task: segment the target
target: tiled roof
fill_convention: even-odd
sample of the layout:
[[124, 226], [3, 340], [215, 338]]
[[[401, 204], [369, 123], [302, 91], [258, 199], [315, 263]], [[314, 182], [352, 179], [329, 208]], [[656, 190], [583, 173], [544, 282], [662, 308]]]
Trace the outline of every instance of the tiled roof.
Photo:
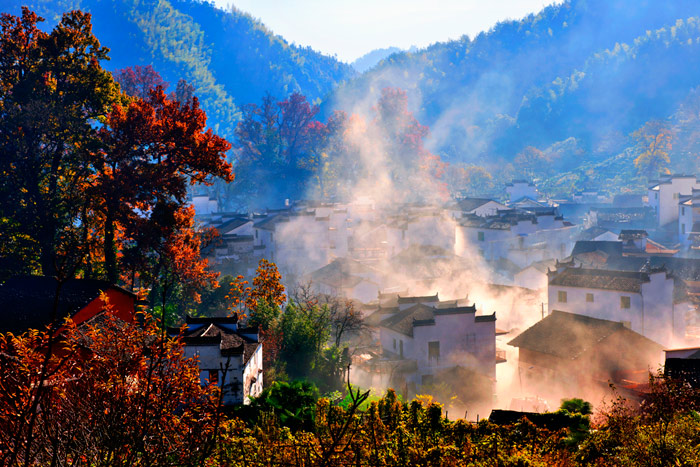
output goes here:
[[622, 229], [619, 235], [619, 239], [640, 239], [647, 238], [648, 234], [645, 230], [637, 229]]
[[246, 217], [238, 217], [227, 221], [217, 227], [217, 230], [223, 235], [227, 234], [228, 232], [244, 225], [253, 221]]
[[387, 328], [411, 337], [413, 336], [413, 320], [427, 320], [434, 319], [433, 308], [422, 304], [418, 304], [400, 312], [382, 321], [380, 325]]
[[398, 304], [423, 303], [436, 302], [440, 301], [437, 292], [435, 295], [423, 296], [405, 296], [403, 297], [399, 295], [397, 299]]
[[649, 274], [644, 272], [628, 271], [619, 271], [598, 269], [568, 268], [561, 271], [556, 272], [549, 281], [549, 286], [557, 286], [589, 288], [603, 290], [611, 290], [628, 292], [633, 293], [640, 293], [642, 283], [649, 282]]
[[287, 221], [289, 217], [288, 213], [282, 213], [269, 215], [265, 218], [255, 223], [254, 227], [259, 229], [273, 231], [275, 230], [275, 226], [278, 222]]
[[[42, 276], [18, 276], [9, 279], [0, 286], [0, 332], [21, 333], [30, 329], [43, 329], [51, 323], [58, 283], [55, 278]], [[54, 328], [62, 325], [65, 318], [72, 316], [109, 289], [115, 289], [129, 296], [136, 297], [133, 293], [105, 281], [81, 279], [72, 279], [65, 282], [61, 287], [53, 323]]]
[[598, 252], [602, 252], [609, 256], [621, 256], [622, 254], [623, 243], [619, 241], [587, 241], [581, 240], [577, 241], [572, 251], [571, 256], [574, 256], [585, 253]]
[[463, 211], [467, 212], [472, 211], [490, 202], [495, 201], [491, 199], [487, 198], [464, 198], [456, 200], [457, 206]]
[[332, 287], [353, 287], [366, 279], [360, 276], [374, 272], [371, 268], [356, 260], [349, 258], [336, 258], [330, 263], [317, 270], [312, 272], [309, 276], [313, 282], [323, 283]]
[[[257, 328], [237, 329], [235, 318], [194, 318], [188, 317], [186, 326], [182, 335], [185, 345], [218, 345], [222, 355], [242, 355], [244, 365], [248, 362], [260, 344], [259, 340], [248, 336], [252, 334], [257, 335]], [[179, 334], [179, 329], [168, 329], [170, 335]]]
[[636, 257], [625, 256], [621, 257], [609, 258], [605, 267], [609, 269], [625, 270], [630, 271], [639, 271], [647, 264], [653, 268], [664, 266], [677, 277], [685, 281], [689, 281], [696, 282], [700, 281], [700, 259], [658, 256]]
[[661, 346], [650, 340], [626, 328], [622, 323], [598, 319], [580, 315], [558, 311], [553, 311], [550, 315], [526, 330], [508, 343], [509, 345], [565, 359], [574, 360], [586, 352], [595, 350], [603, 341], [614, 334], [622, 332], [626, 334], [624, 341], [629, 345], [630, 349], [651, 348], [661, 351]]
[[[464, 306], [458, 306], [443, 308], [437, 308], [419, 303], [415, 305], [381, 321], [380, 325], [405, 335], [409, 336], [413, 336], [413, 328], [416, 326], [435, 325], [435, 316], [440, 316], [460, 314], [476, 314], [476, 305]], [[481, 316], [475, 316], [475, 322], [487, 322], [496, 320], [495, 312], [491, 315]]]

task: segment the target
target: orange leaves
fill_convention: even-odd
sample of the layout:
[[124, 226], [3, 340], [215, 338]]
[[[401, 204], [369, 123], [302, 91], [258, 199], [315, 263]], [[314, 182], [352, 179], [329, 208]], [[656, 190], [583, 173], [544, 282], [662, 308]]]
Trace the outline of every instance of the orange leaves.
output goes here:
[[674, 131], [664, 121], [649, 121], [636, 131], [632, 133], [632, 137], [636, 140], [638, 148], [639, 154], [634, 161], [635, 166], [639, 171], [647, 174], [650, 178], [658, 176], [661, 173], [666, 174], [670, 173], [669, 168], [670, 161], [669, 154], [673, 146]]
[[[0, 464], [48, 465], [52, 457], [78, 460], [78, 465], [92, 465], [98, 458], [102, 465], [140, 465], [148, 458], [148, 465], [189, 465], [199, 463], [211, 449], [219, 418], [219, 387], [201, 387], [198, 368], [194, 360], [186, 358], [182, 342], [165, 338], [148, 316], [143, 329], [130, 325], [107, 313], [103, 313], [83, 327], [67, 326], [58, 351], [51, 352], [45, 365], [48, 334], [33, 331], [22, 336], [0, 335]], [[33, 413], [34, 423], [27, 423]]]
[[279, 306], [283, 304], [286, 299], [284, 286], [281, 283], [281, 276], [275, 264], [264, 259], [260, 259], [256, 274], [256, 276], [253, 281], [253, 287], [247, 301], [247, 306], [250, 310], [257, 308], [259, 301], [263, 301], [272, 306]]
[[227, 310], [230, 315], [234, 315], [241, 319], [246, 316], [246, 308], [251, 291], [251, 287], [245, 287], [248, 283], [242, 275], [238, 275], [229, 285], [230, 287], [229, 291], [225, 298], [228, 302]]

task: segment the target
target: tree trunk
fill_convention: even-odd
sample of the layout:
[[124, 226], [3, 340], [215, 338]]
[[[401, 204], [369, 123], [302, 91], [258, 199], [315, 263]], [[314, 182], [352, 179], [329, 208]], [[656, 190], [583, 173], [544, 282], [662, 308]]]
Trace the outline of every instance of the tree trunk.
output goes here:
[[118, 282], [117, 255], [115, 237], [115, 219], [113, 207], [108, 204], [106, 212], [105, 225], [104, 251], [105, 261], [106, 278], [109, 282], [114, 283]]

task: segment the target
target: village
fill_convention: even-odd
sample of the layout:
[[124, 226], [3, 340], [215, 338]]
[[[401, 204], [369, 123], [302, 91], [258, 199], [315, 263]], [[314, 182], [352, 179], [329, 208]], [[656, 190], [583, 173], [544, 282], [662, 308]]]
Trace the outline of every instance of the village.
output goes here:
[[[364, 325], [361, 335], [350, 336], [346, 344], [351, 352], [350, 382], [380, 391], [393, 387], [407, 398], [432, 391], [440, 383], [467, 388], [466, 406], [484, 415], [494, 408], [534, 412], [546, 411], [565, 397], [580, 397], [598, 403], [606, 397], [610, 383], [631, 398], [644, 389], [650, 371], [683, 369], [680, 374], [697, 384], [700, 358], [700, 183], [694, 176], [672, 175], [652, 183], [646, 195], [622, 195], [611, 198], [595, 191], [579, 193], [570, 200], [548, 199], [531, 182], [516, 180], [506, 186], [502, 198], [462, 198], [440, 206], [376, 203], [368, 198], [350, 203], [286, 202], [284, 208], [246, 215], [216, 211], [216, 201], [203, 196], [191, 197], [199, 222], [217, 228], [221, 236], [203, 253], [215, 268], [231, 268], [249, 275], [262, 257], [276, 263], [288, 291], [301, 283], [317, 295], [347, 299], [360, 311]], [[187, 355], [198, 357], [202, 384], [224, 382], [224, 404], [245, 404], [263, 392], [263, 341], [256, 327], [248, 327], [236, 317], [186, 317], [184, 340]], [[107, 292], [118, 317], [133, 323], [138, 300], [134, 293], [103, 281], [74, 279], [66, 284], [60, 300], [60, 315], [70, 315], [76, 324], [86, 323], [100, 313], [100, 293]], [[9, 306], [22, 303], [26, 311], [3, 323], [3, 331], [19, 332], [44, 325], [54, 283], [47, 277], [9, 279], [0, 288], [0, 300]], [[177, 337], [178, 327], [168, 331]]]

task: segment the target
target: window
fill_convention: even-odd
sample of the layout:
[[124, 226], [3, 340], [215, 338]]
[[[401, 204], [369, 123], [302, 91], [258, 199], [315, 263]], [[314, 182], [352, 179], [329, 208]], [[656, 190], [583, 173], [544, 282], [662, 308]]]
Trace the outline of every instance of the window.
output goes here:
[[397, 344], [396, 339], [393, 339], [393, 349], [395, 350], [397, 346]]
[[686, 232], [686, 228], [685, 224], [681, 224], [681, 228], [682, 232], [680, 233], [685, 234]]
[[402, 359], [404, 355], [403, 350], [403, 342], [401, 339], [399, 342], [399, 354]]
[[255, 239], [258, 239], [258, 234], [259, 232], [256, 228], [255, 233]]
[[675, 199], [679, 199], [679, 193], [674, 193], [673, 196], [674, 201]]
[[681, 207], [681, 215], [685, 215], [685, 207]]
[[440, 353], [440, 342], [438, 341], [434, 341], [432, 342], [428, 342], [428, 354], [429, 362], [435, 361], [439, 361]]
[[472, 352], [476, 350], [476, 334], [474, 333], [468, 333], [466, 336], [466, 346], [467, 350]]
[[484, 233], [485, 232], [478, 232], [477, 235], [478, 241], [484, 241], [485, 238]]
[[565, 291], [558, 291], [558, 302], [562, 303], [566, 303], [567, 301], [567, 292]]
[[655, 192], [654, 195], [655, 199], [658, 199], [658, 192]]
[[594, 295], [591, 293], [587, 293], [586, 296], [586, 302], [592, 303], [593, 301], [594, 303]]
[[621, 296], [620, 299], [620, 308], [623, 309], [630, 309], [631, 307], [631, 300], [629, 296]]

